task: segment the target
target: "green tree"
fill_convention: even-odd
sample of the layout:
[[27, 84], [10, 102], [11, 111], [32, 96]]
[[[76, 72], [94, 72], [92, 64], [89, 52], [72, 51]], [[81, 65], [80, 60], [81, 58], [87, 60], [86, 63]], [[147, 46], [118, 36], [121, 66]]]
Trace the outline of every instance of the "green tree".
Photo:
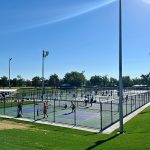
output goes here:
[[23, 78], [22, 79], [21, 75], [17, 75], [17, 86], [21, 87], [24, 86], [25, 82]]
[[132, 84], [135, 85], [141, 85], [142, 83], [142, 79], [140, 78], [136, 78], [132, 79]]
[[148, 85], [149, 87], [150, 83], [150, 73], [145, 75], [142, 74], [141, 77], [141, 81], [143, 85]]
[[118, 80], [114, 78], [110, 77], [109, 82], [109, 86], [111, 87], [118, 86]]
[[27, 82], [25, 82], [27, 87], [31, 87], [32, 85], [32, 81], [28, 80], [25, 81]]
[[12, 86], [14, 87], [18, 86], [18, 82], [17, 78], [13, 78], [12, 81]]
[[106, 75], [104, 76], [100, 76], [94, 75], [96, 76], [92, 76], [90, 80], [91, 85], [94, 86], [99, 86], [104, 87], [105, 86], [109, 86], [110, 82], [109, 84], [109, 80], [107, 76]]
[[68, 73], [66, 73], [63, 79], [63, 82], [66, 84], [70, 84], [72, 86], [78, 86], [76, 87], [81, 86], [85, 83], [85, 80], [86, 82], [85, 77], [83, 73], [72, 71], [74, 72]]
[[39, 76], [36, 76], [32, 78], [32, 86], [37, 87], [39, 87], [41, 84], [41, 80]]
[[105, 76], [99, 77], [102, 79], [102, 83], [104, 83], [100, 86], [106, 87], [109, 86], [109, 80], [106, 74]]
[[131, 87], [132, 85], [132, 81], [129, 76], [125, 76], [121, 79], [123, 79], [123, 86], [126, 87]]
[[4, 76], [0, 78], [0, 84], [3, 88], [4, 87], [8, 86], [8, 78], [5, 76]]
[[59, 78], [57, 74], [54, 74], [50, 76], [48, 81], [48, 85], [54, 87], [55, 87], [59, 86], [60, 82]]
[[103, 82], [103, 81], [101, 77], [96, 75], [94, 77], [93, 75], [90, 79], [90, 82], [92, 86], [99, 86], [104, 83]]

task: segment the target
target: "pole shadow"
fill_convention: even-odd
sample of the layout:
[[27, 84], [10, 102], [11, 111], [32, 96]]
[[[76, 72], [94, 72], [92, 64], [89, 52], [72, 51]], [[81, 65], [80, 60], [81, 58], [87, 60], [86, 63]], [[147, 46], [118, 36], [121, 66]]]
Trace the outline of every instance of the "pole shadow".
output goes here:
[[86, 150], [91, 150], [98, 146], [103, 144], [119, 136], [121, 134], [115, 134], [115, 135], [105, 140], [102, 140], [95, 142], [95, 144], [85, 149]]

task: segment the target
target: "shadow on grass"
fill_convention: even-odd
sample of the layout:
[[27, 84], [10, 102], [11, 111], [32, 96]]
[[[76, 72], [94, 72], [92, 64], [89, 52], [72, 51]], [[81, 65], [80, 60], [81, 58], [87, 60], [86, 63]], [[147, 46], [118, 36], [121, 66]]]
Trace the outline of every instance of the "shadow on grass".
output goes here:
[[88, 136], [97, 135], [100, 133], [87, 133], [89, 134], [85, 134], [84, 136]]
[[130, 132], [126, 133], [129, 135], [142, 134], [149, 134], [149, 132], [145, 131], [136, 131], [138, 132], [134, 131], [136, 132]]
[[117, 134], [107, 139], [103, 140], [102, 140], [95, 142], [95, 144], [85, 149], [86, 150], [91, 150], [100, 145], [102, 145], [102, 144], [107, 142], [119, 136], [121, 134]]
[[145, 111], [140, 113], [139, 114], [139, 115], [143, 115], [144, 114], [150, 113], [150, 111]]

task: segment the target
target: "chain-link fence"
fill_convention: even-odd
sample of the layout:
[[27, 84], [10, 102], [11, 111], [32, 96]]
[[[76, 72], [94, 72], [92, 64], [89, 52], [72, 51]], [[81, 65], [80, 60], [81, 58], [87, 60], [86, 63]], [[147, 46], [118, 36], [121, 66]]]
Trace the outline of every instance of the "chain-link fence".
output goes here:
[[[115, 123], [119, 120], [119, 102], [118, 93], [116, 89], [86, 89], [81, 88], [77, 89], [59, 89], [56, 88], [52, 89], [45, 90], [44, 96], [44, 100], [41, 99], [42, 93], [40, 89], [36, 89], [22, 92], [6, 97], [0, 99], [0, 115], [6, 115], [14, 117], [20, 117], [33, 120], [34, 121], [40, 120], [44, 122], [59, 123], [82, 127], [98, 129], [101, 131], [105, 129]], [[124, 117], [130, 114], [134, 111], [138, 109], [149, 102], [150, 102], [150, 92], [146, 90], [142, 90], [124, 89], [123, 109], [123, 113]]]

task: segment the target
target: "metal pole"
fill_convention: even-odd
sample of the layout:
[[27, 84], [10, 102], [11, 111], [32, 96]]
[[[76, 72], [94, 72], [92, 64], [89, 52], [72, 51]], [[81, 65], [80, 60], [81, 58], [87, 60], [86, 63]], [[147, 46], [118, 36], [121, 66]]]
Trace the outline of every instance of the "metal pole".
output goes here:
[[44, 90], [44, 51], [43, 49], [42, 56], [42, 100], [43, 102]]
[[127, 103], [127, 99], [125, 100], [126, 104], [126, 117], [128, 113]]
[[100, 121], [100, 132], [102, 129], [102, 124], [101, 111], [101, 106], [100, 97], [99, 100], [99, 106], [100, 112], [99, 110], [100, 115], [99, 113]]
[[6, 103], [5, 98], [5, 94], [1, 95], [3, 96], [3, 100], [4, 108], [4, 116], [5, 114], [5, 103], [6, 105], [5, 101]]
[[53, 107], [54, 111], [52, 112], [54, 112], [53, 116], [54, 114], [53, 118], [54, 116], [53, 120], [54, 118], [53, 122], [55, 122], [55, 100], [57, 99], [53, 99], [54, 103], [54, 109]]
[[140, 109], [140, 104], [141, 98], [141, 94], [139, 94], [139, 107]]
[[34, 97], [33, 95], [34, 108], [34, 122], [36, 120], [35, 115], [36, 108], [35, 108], [37, 96], [36, 98], [36, 91], [34, 89], [33, 93]]
[[121, 0], [119, 0], [119, 112], [120, 128], [120, 133], [121, 135], [124, 131], [123, 122], [123, 103], [122, 105], [123, 99], [123, 91], [122, 76], [122, 4]]
[[135, 111], [137, 107], [136, 104], [137, 95], [135, 95]]
[[132, 95], [131, 97], [131, 113], [132, 111]]
[[76, 96], [75, 98], [75, 102], [74, 100], [75, 105], [74, 118], [74, 126], [76, 126], [76, 111], [77, 107]]
[[112, 105], [112, 100], [111, 102], [111, 125], [113, 122], [113, 118]]
[[103, 114], [102, 106], [102, 102], [100, 102], [100, 111], [101, 123], [101, 132], [103, 128], [103, 116], [102, 112]]

